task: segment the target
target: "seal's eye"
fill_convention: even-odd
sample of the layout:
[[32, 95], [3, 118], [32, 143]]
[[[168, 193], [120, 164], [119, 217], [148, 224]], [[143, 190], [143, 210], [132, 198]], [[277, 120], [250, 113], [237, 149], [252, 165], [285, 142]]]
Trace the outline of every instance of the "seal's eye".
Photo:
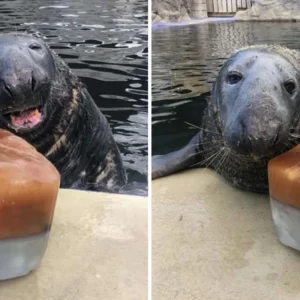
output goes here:
[[37, 43], [33, 43], [29, 45], [29, 48], [33, 50], [40, 50], [42, 48], [40, 44]]
[[292, 95], [295, 91], [296, 87], [295, 83], [291, 80], [289, 80], [284, 83], [284, 87], [289, 94]]
[[241, 74], [237, 72], [232, 72], [228, 74], [227, 77], [227, 82], [232, 85], [238, 83], [242, 78], [242, 74]]

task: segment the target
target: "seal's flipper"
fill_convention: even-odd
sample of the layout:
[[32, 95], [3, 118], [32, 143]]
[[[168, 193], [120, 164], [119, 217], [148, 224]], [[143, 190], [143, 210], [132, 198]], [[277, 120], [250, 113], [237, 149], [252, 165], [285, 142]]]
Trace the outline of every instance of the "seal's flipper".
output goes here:
[[195, 164], [199, 161], [199, 155], [197, 154], [199, 151], [199, 146], [198, 148], [200, 137], [199, 133], [192, 138], [188, 144], [179, 150], [170, 153], [165, 155], [158, 155], [152, 157], [152, 179], [155, 179], [166, 176], [184, 169], [189, 167]]

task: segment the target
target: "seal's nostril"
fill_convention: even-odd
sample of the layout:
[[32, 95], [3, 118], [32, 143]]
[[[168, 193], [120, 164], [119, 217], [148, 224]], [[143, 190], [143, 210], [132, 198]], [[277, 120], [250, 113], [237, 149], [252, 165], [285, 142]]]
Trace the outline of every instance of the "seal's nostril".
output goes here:
[[36, 81], [33, 75], [32, 78], [31, 83], [31, 87], [32, 91], [34, 91], [36, 87]]
[[242, 131], [241, 138], [241, 144], [245, 145], [247, 140], [246, 139], [246, 127], [243, 121], [240, 122]]
[[279, 139], [279, 135], [278, 133], [275, 137], [275, 138], [273, 142], [273, 146], [277, 144]]
[[4, 83], [4, 88], [8, 95], [13, 99], [14, 98], [12, 93], [8, 86], [5, 84]]

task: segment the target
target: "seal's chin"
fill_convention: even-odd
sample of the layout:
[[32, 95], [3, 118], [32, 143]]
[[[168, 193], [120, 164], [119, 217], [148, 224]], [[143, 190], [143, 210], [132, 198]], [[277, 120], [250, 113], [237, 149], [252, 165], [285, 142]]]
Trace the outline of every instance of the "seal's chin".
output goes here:
[[238, 157], [242, 160], [249, 161], [257, 162], [270, 159], [270, 158], [274, 157], [275, 153], [276, 152], [268, 153], [261, 153], [259, 154], [250, 152], [250, 151], [247, 153], [241, 153], [234, 151], [236, 150], [231, 150], [231, 153]]
[[273, 156], [273, 152], [272, 154], [267, 153], [269, 154], [261, 154], [257, 155], [259, 154], [250, 153], [249, 155], [254, 162], [258, 162], [264, 159], [268, 159], [268, 158]]
[[249, 162], [259, 163], [260, 162], [269, 160], [274, 157], [276, 153], [273, 151], [274, 152], [258, 153], [253, 153], [250, 148], [248, 151], [238, 151], [238, 149], [230, 147], [229, 145], [225, 143], [225, 148], [228, 153], [230, 153], [231, 157], [234, 157], [240, 161]]
[[36, 127], [43, 121], [44, 114], [43, 113], [43, 107], [41, 106], [35, 106], [37, 107], [32, 107], [24, 109], [11, 111], [9, 113], [3, 114], [2, 113], [3, 120], [4, 118], [7, 123], [8, 127], [9, 127], [17, 132], [25, 132], [33, 130]]

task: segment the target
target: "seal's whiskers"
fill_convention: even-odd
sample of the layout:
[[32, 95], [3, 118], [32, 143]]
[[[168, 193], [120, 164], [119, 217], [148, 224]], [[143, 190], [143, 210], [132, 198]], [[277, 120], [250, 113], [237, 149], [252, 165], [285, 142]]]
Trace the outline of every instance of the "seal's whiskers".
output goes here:
[[205, 145], [209, 145], [220, 146], [221, 143], [221, 146], [223, 141], [221, 140], [215, 140], [216, 142], [220, 142], [220, 144], [217, 144], [212, 141], [208, 141], [195, 144], [190, 144], [190, 146], [194, 146]]
[[189, 155], [187, 156], [190, 157], [195, 156], [199, 154], [204, 153], [208, 151], [212, 150], [216, 148], [215, 144], [214, 146], [204, 149], [198, 151], [194, 151], [196, 152]]
[[300, 134], [290, 133], [289, 136], [293, 138], [300, 138]]
[[216, 157], [217, 156], [222, 152], [224, 148], [221, 148], [221, 149], [217, 151], [207, 158], [202, 161], [199, 162], [190, 166], [191, 167], [193, 167], [198, 165], [202, 165], [206, 163], [207, 161], [214, 160]]
[[208, 130], [208, 129], [201, 127], [200, 127], [196, 125], [194, 125], [188, 122], [184, 122], [187, 124], [198, 130], [207, 132], [214, 133], [214, 134], [219, 132], [216, 131]]
[[215, 169], [216, 172], [218, 173], [219, 170], [223, 164], [225, 164], [230, 152], [230, 149], [226, 148], [224, 152], [225, 152], [219, 162], [219, 163]]
[[220, 158], [220, 154], [221, 155], [224, 150], [225, 152], [225, 147], [222, 147], [218, 152], [218, 154], [210, 161], [206, 167], [206, 170], [219, 156]]

